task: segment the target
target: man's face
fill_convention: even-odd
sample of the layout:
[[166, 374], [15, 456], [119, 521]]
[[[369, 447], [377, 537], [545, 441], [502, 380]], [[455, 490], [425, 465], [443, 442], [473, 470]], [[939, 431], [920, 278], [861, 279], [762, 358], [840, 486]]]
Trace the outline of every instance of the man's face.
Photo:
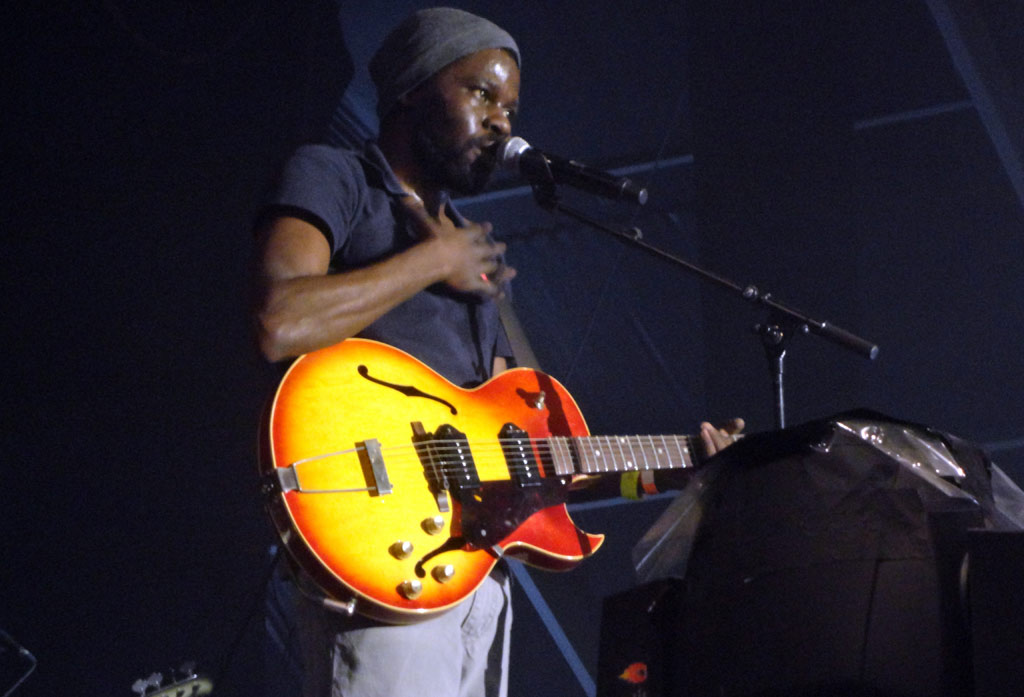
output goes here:
[[477, 193], [485, 187], [497, 163], [497, 144], [510, 135], [512, 121], [518, 108], [520, 74], [514, 58], [506, 51], [499, 49], [487, 49], [467, 56], [448, 65], [410, 96], [409, 101], [418, 114], [413, 137], [414, 153], [425, 173], [436, 181], [442, 188], [461, 194]]

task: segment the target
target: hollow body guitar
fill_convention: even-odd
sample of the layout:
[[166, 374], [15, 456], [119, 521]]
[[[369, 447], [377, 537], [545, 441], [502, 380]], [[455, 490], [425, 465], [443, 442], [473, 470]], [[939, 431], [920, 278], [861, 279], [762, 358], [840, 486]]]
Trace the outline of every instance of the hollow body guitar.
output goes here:
[[268, 510], [284, 544], [301, 567], [331, 596], [366, 616], [391, 623], [413, 623], [451, 609], [474, 592], [503, 554], [549, 570], [569, 570], [600, 547], [604, 536], [584, 533], [572, 522], [564, 503], [574, 477], [632, 470], [690, 467], [696, 463], [691, 436], [590, 436], [578, 406], [561, 383], [541, 372], [524, 368], [510, 369], [471, 391], [457, 387], [405, 352], [371, 340], [352, 339], [297, 358], [281, 381], [264, 421], [261, 442], [260, 475]]

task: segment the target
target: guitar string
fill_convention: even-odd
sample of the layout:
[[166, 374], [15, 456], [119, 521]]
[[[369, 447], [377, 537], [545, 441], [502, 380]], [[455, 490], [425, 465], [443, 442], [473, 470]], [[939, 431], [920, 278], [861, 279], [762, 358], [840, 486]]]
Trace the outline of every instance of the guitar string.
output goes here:
[[[555, 437], [540, 439], [500, 439], [492, 441], [473, 440], [473, 445], [445, 440], [434, 440], [411, 444], [388, 445], [381, 448], [381, 454], [415, 454], [417, 462], [422, 461], [424, 455], [434, 455], [442, 459], [456, 457], [460, 451], [468, 451], [468, 459], [488, 458], [507, 454], [514, 457], [517, 450], [529, 450], [523, 444], [529, 443], [533, 452], [559, 459], [551, 442], [555, 440], [567, 443], [576, 437]], [[675, 447], [642, 445], [635, 449], [628, 443], [623, 443], [621, 439], [642, 438], [646, 436], [612, 436], [600, 437], [586, 436], [587, 439], [601, 438], [597, 447], [590, 448], [590, 457], [602, 457], [604, 452], [609, 452], [621, 459], [642, 459], [646, 461], [649, 457], [659, 461], [664, 457], [673, 458], [669, 450], [676, 450], [681, 459], [691, 461], [694, 457], [693, 438], [689, 436], [671, 436]], [[357, 454], [362, 450], [357, 447], [303, 458], [294, 464], [299, 465], [307, 462], [339, 456]], [[570, 451], [562, 451], [560, 459], [580, 459], [579, 453], [574, 457]], [[640, 458], [634, 457], [639, 448]], [[680, 446], [680, 440], [686, 444]]]
[[[551, 444], [551, 440], [559, 440], [567, 443], [576, 437], [557, 437], [534, 439], [500, 439], [493, 441], [474, 440], [473, 445], [445, 440], [434, 440], [411, 444], [388, 445], [381, 448], [381, 454], [415, 454], [418, 462], [432, 454], [441, 458], [456, 457], [460, 451], [468, 451], [468, 459], [476, 459], [479, 455], [486, 458], [507, 454], [514, 457], [517, 450], [529, 450], [522, 446], [528, 442], [535, 453], [546, 454], [554, 459], [579, 459], [579, 454], [575, 457], [568, 451], [563, 451], [560, 458]], [[639, 437], [607, 436], [601, 437], [601, 443], [589, 450], [591, 457], [602, 457], [604, 452], [609, 452], [620, 459], [642, 459], [646, 461], [649, 457], [659, 461], [664, 457], [672, 458], [668, 450], [674, 449], [683, 460], [691, 460], [695, 454], [691, 436], [673, 436], [674, 447], [639, 445], [640, 457], [636, 458], [636, 450], [628, 443], [620, 442], [624, 438], [630, 439]], [[362, 450], [357, 447], [303, 458], [294, 464], [299, 465], [307, 462], [339, 456], [357, 454]], [[684, 441], [686, 445], [680, 445], [678, 441]], [[588, 435], [587, 439], [596, 438]]]
[[[543, 466], [545, 461], [564, 460], [590, 460], [589, 464], [600, 471], [624, 471], [634, 469], [665, 469], [692, 464], [695, 454], [690, 436], [671, 437], [674, 442], [672, 447], [665, 441], [660, 447], [652, 442], [648, 445], [640, 443], [635, 447], [631, 442], [647, 436], [606, 436], [598, 437], [588, 436], [588, 440], [597, 445], [580, 453], [578, 443], [575, 457], [569, 452], [557, 452], [549, 439], [532, 439], [528, 441], [540, 456], [541, 461], [532, 465], [510, 464], [509, 468], [514, 471], [519, 469], [528, 470], [533, 466]], [[503, 455], [516, 459], [523, 439], [504, 440], [486, 442], [474, 441], [468, 456], [473, 459], [477, 455], [488, 458]], [[458, 457], [461, 447], [458, 442], [444, 441], [432, 441], [433, 453], [441, 459]], [[566, 443], [574, 437], [555, 437]], [[463, 469], [458, 464], [448, 465], [457, 471]], [[673, 464], [676, 457], [683, 461], [682, 465]], [[626, 462], [625, 466], [616, 465], [614, 461]], [[605, 454], [609, 455], [609, 459], [604, 459]]]
[[[511, 476], [547, 470], [558, 460], [568, 461], [575, 465], [582, 459], [594, 460], [604, 456], [603, 451], [612, 452], [611, 458], [625, 460], [628, 466], [618, 466], [603, 460], [609, 466], [592, 465], [581, 474], [597, 474], [646, 469], [674, 469], [692, 467], [700, 456], [694, 447], [695, 436], [658, 436], [663, 446], [653, 445], [653, 436], [553, 436], [544, 438], [520, 438], [485, 441], [474, 440], [472, 447], [466, 442], [446, 440], [431, 440], [418, 443], [382, 446], [381, 454], [388, 454], [387, 470], [404, 471], [411, 468], [428, 472], [432, 469], [439, 474], [447, 477], [465, 473], [470, 466], [478, 470], [476, 463], [501, 458]], [[582, 437], [598, 445], [589, 449], [590, 457], [562, 448], [556, 455], [554, 443], [567, 444]], [[304, 458], [293, 463], [294, 467], [336, 457], [358, 455], [360, 448], [352, 448]], [[467, 453], [466, 466], [455, 464], [431, 465], [429, 459], [449, 460], [459, 456], [460, 451]], [[509, 454], [514, 460], [518, 450], [532, 451], [532, 462], [525, 464], [508, 462]], [[637, 458], [630, 441], [644, 438], [650, 439], [651, 445], [640, 444], [641, 457]], [[554, 475], [564, 476], [576, 473], [575, 466], [572, 471]], [[652, 467], [648, 457], [656, 461]], [[678, 451], [672, 457], [670, 450]], [[669, 464], [661, 463], [666, 458]], [[670, 448], [666, 440], [673, 444]]]

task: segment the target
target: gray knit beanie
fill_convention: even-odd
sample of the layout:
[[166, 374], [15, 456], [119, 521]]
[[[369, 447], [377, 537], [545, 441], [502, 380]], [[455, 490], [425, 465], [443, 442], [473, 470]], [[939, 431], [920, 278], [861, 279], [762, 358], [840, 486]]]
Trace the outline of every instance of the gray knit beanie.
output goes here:
[[519, 51], [513, 38], [501, 28], [487, 20], [462, 10], [451, 8], [432, 8], [418, 11], [397, 26], [385, 39], [369, 63], [369, 71], [378, 93], [377, 113], [382, 119], [395, 105], [399, 99], [452, 62], [478, 51], [493, 48], [508, 49], [513, 55], [518, 66], [522, 67]]

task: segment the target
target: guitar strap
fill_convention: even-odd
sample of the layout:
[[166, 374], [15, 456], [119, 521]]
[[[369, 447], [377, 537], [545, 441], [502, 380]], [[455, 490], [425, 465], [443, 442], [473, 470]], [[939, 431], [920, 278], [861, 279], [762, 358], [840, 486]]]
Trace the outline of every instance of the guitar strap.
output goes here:
[[525, 367], [540, 370], [539, 362], [536, 357], [514, 310], [508, 292], [496, 300], [501, 320], [512, 348], [513, 355], [516, 367]]
[[[585, 693], [590, 696], [596, 694], [596, 685], [569, 639], [534, 582], [526, 566], [519, 562], [509, 561], [509, 567], [518, 586], [524, 590], [527, 596], [567, 663], [572, 669]], [[517, 367], [524, 367], [540, 370], [539, 362], [536, 357], [515, 312], [507, 292], [497, 302], [500, 317], [511, 345], [514, 359]]]

